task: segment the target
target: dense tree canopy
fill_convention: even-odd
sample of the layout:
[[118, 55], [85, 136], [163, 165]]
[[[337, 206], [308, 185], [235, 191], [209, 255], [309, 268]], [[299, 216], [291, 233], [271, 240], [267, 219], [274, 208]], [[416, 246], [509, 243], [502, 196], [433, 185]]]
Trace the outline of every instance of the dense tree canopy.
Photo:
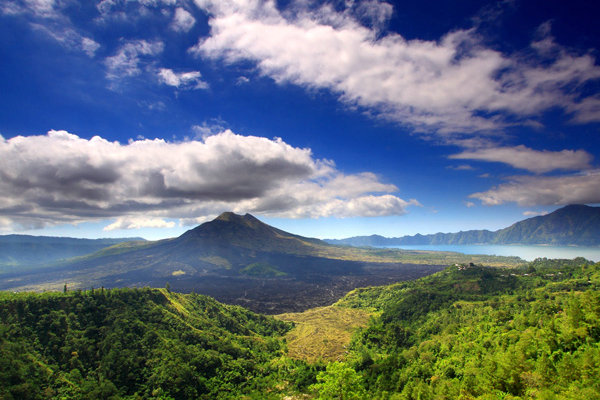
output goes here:
[[458, 264], [418, 281], [355, 290], [338, 302], [338, 307], [360, 308], [373, 314], [368, 326], [355, 334], [344, 361], [308, 363], [288, 357], [283, 336], [291, 325], [238, 307], [221, 304], [208, 297], [194, 294], [183, 295], [162, 289], [103, 289], [35, 294], [0, 293], [0, 399], [203, 399], [235, 398], [404, 399], [600, 399], [600, 265], [583, 260], [537, 260], [517, 270]]

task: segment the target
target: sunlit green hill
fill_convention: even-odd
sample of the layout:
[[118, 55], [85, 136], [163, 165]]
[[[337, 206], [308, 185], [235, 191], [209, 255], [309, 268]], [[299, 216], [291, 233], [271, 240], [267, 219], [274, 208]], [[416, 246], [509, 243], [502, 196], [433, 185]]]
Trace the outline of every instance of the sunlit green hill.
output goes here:
[[234, 398], [253, 393], [260, 398], [265, 388], [270, 388], [274, 368], [269, 363], [283, 354], [284, 346], [279, 337], [290, 328], [286, 323], [247, 311], [239, 307], [223, 305], [208, 297], [194, 294], [183, 295], [156, 289], [97, 289], [64, 293], [20, 294], [0, 293], [0, 398], [8, 400], [64, 398], [85, 399], [147, 398], [164, 399], [201, 399]]

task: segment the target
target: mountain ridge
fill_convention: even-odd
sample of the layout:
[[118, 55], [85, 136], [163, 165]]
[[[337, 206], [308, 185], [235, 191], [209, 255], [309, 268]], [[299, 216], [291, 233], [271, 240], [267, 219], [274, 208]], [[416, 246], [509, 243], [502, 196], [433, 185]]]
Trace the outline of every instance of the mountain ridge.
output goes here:
[[594, 207], [576, 204], [562, 207], [547, 215], [531, 217], [515, 223], [507, 227], [496, 231], [482, 230], [471, 230], [452, 233], [440, 233], [424, 235], [419, 234], [408, 236], [389, 238], [378, 235], [359, 236], [342, 239], [324, 239], [327, 243], [340, 245], [363, 246], [425, 245], [457, 245], [480, 244], [516, 244], [539, 245], [600, 246], [600, 207]]
[[0, 290], [61, 290], [66, 283], [69, 288], [112, 287], [165, 287], [168, 282], [174, 290], [206, 294], [226, 303], [242, 305], [256, 311], [271, 313], [295, 311], [331, 304], [348, 291], [357, 287], [378, 285], [418, 278], [436, 271], [446, 265], [469, 262], [508, 266], [520, 265], [523, 261], [517, 257], [474, 256], [448, 252], [432, 252], [379, 249], [363, 249], [331, 245], [320, 240], [292, 234], [266, 224], [249, 214], [243, 215], [224, 213], [213, 220], [191, 229], [178, 237], [154, 242], [124, 242], [94, 253], [57, 263], [19, 271], [14, 269], [0, 274]]

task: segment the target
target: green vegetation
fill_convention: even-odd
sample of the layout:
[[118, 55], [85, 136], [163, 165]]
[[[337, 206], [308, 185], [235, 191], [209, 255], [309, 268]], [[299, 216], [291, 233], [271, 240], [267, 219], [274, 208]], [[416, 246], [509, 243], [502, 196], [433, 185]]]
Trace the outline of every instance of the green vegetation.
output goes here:
[[269, 363], [283, 354], [284, 347], [279, 337], [290, 328], [286, 323], [247, 311], [239, 307], [222, 305], [210, 298], [195, 294], [183, 295], [155, 289], [125, 289], [111, 290], [98, 289], [82, 292], [31, 294], [0, 293], [0, 399], [38, 399], [51, 398], [82, 399], [153, 398], [159, 399], [236, 398], [246, 395], [264, 399], [263, 392], [269, 385], [275, 368]]
[[361, 376], [364, 389], [374, 398], [413, 399], [505, 399], [528, 398], [557, 399], [600, 399], [600, 264], [591, 264], [582, 258], [571, 261], [537, 260], [519, 271], [467, 266], [453, 267], [418, 281], [378, 288], [360, 289], [351, 293], [339, 303], [349, 307], [374, 307], [382, 313], [354, 338], [347, 363]]
[[264, 263], [252, 263], [240, 270], [240, 273], [245, 275], [259, 277], [279, 277], [287, 275], [287, 274], [278, 270], [277, 267]]
[[518, 268], [493, 268], [470, 264], [456, 265], [422, 279], [385, 286], [355, 289], [334, 305], [296, 314], [282, 314], [275, 319], [250, 312], [242, 308], [223, 305], [205, 296], [179, 294], [166, 289], [130, 289], [75, 291], [35, 294], [0, 293], [0, 399], [211, 399], [216, 398], [285, 399], [600, 399], [600, 265], [580, 258], [573, 260], [540, 259]]

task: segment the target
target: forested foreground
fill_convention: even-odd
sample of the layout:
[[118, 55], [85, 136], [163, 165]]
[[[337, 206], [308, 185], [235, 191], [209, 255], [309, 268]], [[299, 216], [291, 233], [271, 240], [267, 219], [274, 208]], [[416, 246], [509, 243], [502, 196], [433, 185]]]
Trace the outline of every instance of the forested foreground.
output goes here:
[[128, 289], [36, 294], [0, 293], [0, 398], [133, 399], [139, 398], [172, 399], [204, 398], [343, 399], [600, 399], [600, 265], [581, 259], [571, 261], [542, 259], [519, 269], [500, 269], [470, 265], [453, 266], [426, 278], [389, 286], [360, 289], [351, 292], [336, 305], [339, 309], [358, 308], [373, 315], [367, 327], [355, 333], [344, 362], [310, 363], [288, 357], [284, 335], [292, 325], [199, 295], [181, 295], [162, 289]]
[[355, 337], [351, 353], [345, 366], [360, 378], [358, 389], [370, 393], [368, 397], [403, 399], [506, 399], [525, 398], [548, 399], [600, 399], [600, 264], [591, 264], [582, 259], [570, 261], [537, 260], [519, 271], [467, 266], [451, 267], [439, 273], [414, 282], [379, 288], [355, 290], [342, 300], [343, 305], [355, 307], [374, 307], [381, 312], [380, 317], [372, 320], [370, 326]]
[[0, 304], [1, 326], [0, 399], [115, 399], [119, 398], [194, 399], [237, 398], [243, 393], [262, 399], [264, 390], [270, 387], [277, 371], [274, 361], [282, 356], [284, 349], [280, 336], [289, 329], [289, 325], [275, 319], [250, 312], [240, 307], [223, 305], [208, 297], [194, 294], [182, 295], [162, 289], [98, 289], [63, 293], [25, 294], [2, 293]]

